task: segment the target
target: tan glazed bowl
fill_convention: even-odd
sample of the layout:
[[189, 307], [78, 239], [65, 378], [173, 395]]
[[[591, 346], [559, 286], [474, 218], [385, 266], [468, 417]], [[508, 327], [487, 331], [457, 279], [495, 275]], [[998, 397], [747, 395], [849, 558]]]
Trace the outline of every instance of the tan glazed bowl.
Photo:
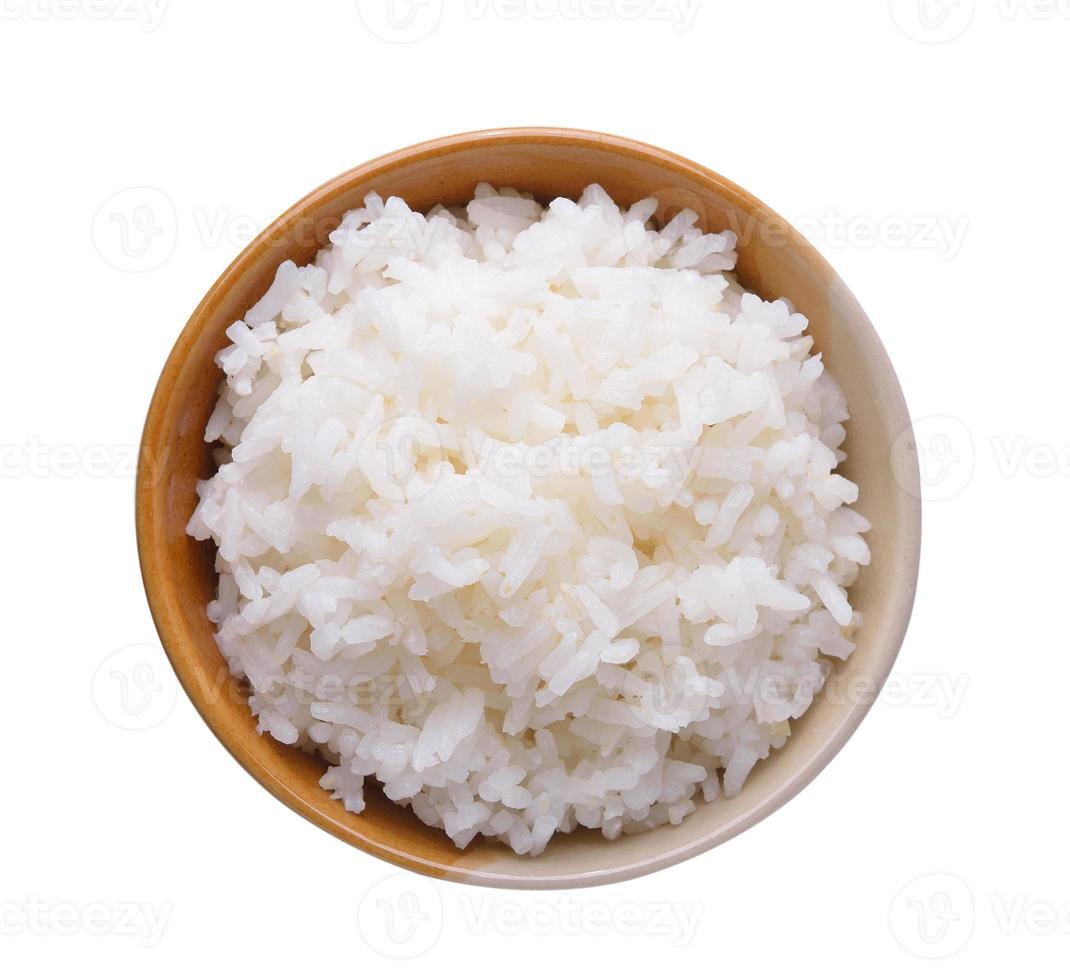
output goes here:
[[[719, 845], [759, 821], [799, 792], [833, 757], [857, 727], [892, 667], [907, 626], [915, 591], [920, 541], [918, 470], [906, 405], [891, 364], [873, 328], [855, 299], [821, 256], [772, 211], [728, 180], [670, 152], [619, 137], [563, 129], [533, 128], [488, 131], [444, 138], [395, 152], [352, 169], [314, 191], [279, 218], [240, 255], [208, 292], [177, 340], [156, 387], [143, 434], [136, 499], [138, 547], [147, 596], [163, 645], [187, 694], [211, 729], [242, 766], [281, 801], [336, 837], [390, 862], [440, 878], [505, 887], [552, 888], [609, 883], [663, 868]], [[851, 590], [852, 603], [865, 617], [856, 652], [837, 668], [784, 747], [756, 767], [739, 796], [702, 805], [681, 824], [608, 843], [596, 831], [558, 835], [540, 858], [518, 857], [504, 845], [479, 839], [462, 852], [440, 830], [425, 827], [413, 814], [371, 789], [362, 815], [348, 813], [317, 784], [326, 764], [258, 733], [241, 684], [228, 675], [204, 609], [215, 593], [214, 548], [183, 533], [196, 502], [195, 483], [213, 473], [212, 454], [202, 438], [222, 377], [212, 358], [227, 343], [223, 332], [264, 293], [283, 259], [307, 264], [346, 211], [359, 205], [367, 192], [402, 196], [414, 209], [469, 201], [479, 180], [532, 192], [545, 203], [558, 196], [577, 197], [587, 184], [598, 181], [623, 206], [654, 194], [662, 203], [659, 220], [686, 206], [697, 211], [706, 230], [734, 229], [740, 237], [739, 277], [745, 286], [769, 299], [786, 296], [809, 318], [817, 348], [846, 393], [852, 415], [848, 430], [846, 475], [861, 486], [859, 509], [874, 524], [868, 539], [874, 559]]]

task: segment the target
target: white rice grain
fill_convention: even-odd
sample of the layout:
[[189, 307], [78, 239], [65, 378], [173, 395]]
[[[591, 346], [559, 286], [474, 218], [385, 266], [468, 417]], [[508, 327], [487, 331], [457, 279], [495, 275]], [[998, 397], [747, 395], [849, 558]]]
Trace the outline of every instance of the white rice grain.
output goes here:
[[520, 854], [538, 855], [556, 833], [596, 827], [609, 839], [686, 819], [698, 803], [739, 794], [751, 769], [782, 744], [829, 674], [831, 660], [850, 656], [859, 621], [846, 591], [870, 556], [854, 485], [837, 473], [847, 416], [844, 398], [811, 348], [806, 319], [783, 301], [765, 303], [736, 284], [734, 235], [703, 233], [687, 209], [658, 229], [653, 198], [620, 209], [599, 186], [543, 207], [525, 194], [480, 184], [467, 208], [413, 213], [402, 200], [372, 195], [346, 216], [310, 266], [284, 261], [267, 293], [231, 328], [217, 362], [226, 376], [204, 437], [221, 445], [219, 472], [202, 483], [188, 533], [218, 545], [219, 591], [208, 612], [229, 668], [249, 680], [260, 731], [328, 760], [322, 786], [352, 812], [362, 812], [367, 778], [462, 847], [479, 835], [502, 840]]

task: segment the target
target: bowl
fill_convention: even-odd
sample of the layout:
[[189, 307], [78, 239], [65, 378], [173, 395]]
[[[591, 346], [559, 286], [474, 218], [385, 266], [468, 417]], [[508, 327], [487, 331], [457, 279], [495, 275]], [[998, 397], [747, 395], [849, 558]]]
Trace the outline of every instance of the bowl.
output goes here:
[[[291, 208], [252, 242], [211, 287], [178, 338], [159, 379], [144, 428], [136, 493], [138, 550], [148, 601], [165, 650], [185, 691], [209, 727], [240, 764], [283, 803], [343, 841], [395, 864], [439, 878], [503, 887], [554, 888], [611, 883], [663, 868], [721, 844], [774, 811], [806, 786], [847, 741], [876, 697], [903, 640], [913, 602], [920, 548], [920, 500], [917, 463], [906, 405], [890, 361], [860, 305], [817, 251], [765, 205], [721, 176], [678, 155], [628, 139], [567, 129], [527, 128], [468, 133], [427, 142], [380, 157], [327, 182]], [[183, 531], [196, 502], [195, 483], [213, 473], [212, 456], [202, 437], [222, 378], [212, 358], [227, 343], [223, 332], [263, 294], [283, 259], [308, 263], [342, 217], [371, 191], [401, 196], [415, 209], [467, 202], [479, 180], [523, 189], [545, 202], [559, 196], [576, 197], [588, 183], [598, 182], [624, 206], [651, 195], [659, 197], [661, 220], [683, 207], [693, 208], [707, 230], [734, 229], [740, 237], [738, 274], [743, 285], [769, 299], [787, 295], [809, 319], [816, 346], [846, 393], [851, 411], [844, 473], [861, 486], [860, 509], [874, 525], [867, 537], [874, 559], [852, 588], [852, 602], [865, 618], [853, 656], [836, 666], [825, 689], [798, 723], [786, 745], [756, 767], [738, 797], [704, 803], [680, 824], [609, 842], [592, 830], [557, 836], [539, 858], [517, 856], [503, 844], [480, 839], [461, 852], [442, 831], [425, 826], [409, 811], [370, 789], [365, 812], [352, 815], [317, 784], [326, 764], [257, 732], [243, 684], [230, 676], [216, 647], [205, 609], [215, 592], [214, 546], [190, 539]]]

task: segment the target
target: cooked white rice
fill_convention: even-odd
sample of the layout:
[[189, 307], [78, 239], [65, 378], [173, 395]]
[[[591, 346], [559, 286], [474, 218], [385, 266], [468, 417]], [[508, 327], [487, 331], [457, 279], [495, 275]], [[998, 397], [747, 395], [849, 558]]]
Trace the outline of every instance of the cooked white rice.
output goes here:
[[203, 483], [188, 533], [218, 545], [219, 596], [208, 609], [231, 672], [248, 679], [260, 730], [330, 761], [321, 784], [354, 813], [363, 810], [366, 778], [463, 847], [479, 834], [503, 840], [519, 854], [538, 855], [554, 833], [598, 827], [607, 839], [682, 820], [703, 800], [738, 794], [754, 764], [782, 744], [827, 677], [830, 658], [847, 658], [858, 621], [844, 591], [869, 556], [853, 483], [836, 474], [847, 413], [843, 396], [812, 351], [805, 318], [783, 301], [766, 303], [735, 285], [733, 234], [702, 234], [689, 210], [657, 229], [652, 198], [621, 209], [597, 186], [544, 208], [526, 196], [481, 184], [468, 207], [414, 214], [401, 199], [371, 196], [342, 222], [311, 266], [283, 263], [268, 294], [226, 332], [231, 344], [217, 356], [226, 377], [205, 438], [221, 444], [218, 474]]

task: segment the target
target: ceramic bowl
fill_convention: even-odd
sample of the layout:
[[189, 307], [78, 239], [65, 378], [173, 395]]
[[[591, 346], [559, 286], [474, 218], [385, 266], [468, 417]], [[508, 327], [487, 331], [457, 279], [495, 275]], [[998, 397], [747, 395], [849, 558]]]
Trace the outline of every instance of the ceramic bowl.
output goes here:
[[[608, 883], [659, 869], [708, 850], [745, 830], [792, 798], [828, 763], [855, 730], [891, 668], [907, 627], [915, 589], [920, 533], [918, 474], [907, 409], [891, 363], [865, 313], [823, 257], [770, 209], [725, 178], [670, 152], [619, 137], [561, 129], [527, 128], [471, 133], [431, 141], [379, 157], [330, 181], [297, 203], [248, 246], [211, 288], [179, 336], [159, 378], [144, 430], [136, 500], [139, 555], [148, 599], [163, 645], [186, 692], [207, 724], [241, 765], [278, 799], [332, 835], [388, 861], [438, 878], [505, 887], [553, 888]], [[213, 546], [187, 538], [184, 528], [195, 504], [195, 484], [214, 470], [209, 448], [202, 439], [221, 377], [212, 357], [227, 343], [223, 333], [265, 290], [283, 259], [308, 263], [341, 217], [370, 191], [401, 196], [415, 209], [467, 202], [479, 180], [523, 189], [545, 202], [561, 195], [573, 197], [597, 181], [622, 205], [654, 194], [661, 201], [660, 220], [685, 206], [695, 209], [707, 230], [735, 229], [740, 238], [738, 274], [744, 286], [768, 298], [787, 296], [809, 317], [816, 346], [846, 393], [850, 408], [845, 474], [861, 486], [860, 509], [871, 521], [872, 562], [851, 590], [852, 603], [865, 616], [855, 654], [836, 667], [829, 684], [798, 724], [786, 745], [756, 767], [739, 796], [702, 805], [681, 824], [610, 842], [593, 831], [556, 836], [540, 858], [519, 857], [502, 844], [480, 839], [461, 852], [438, 830], [424, 826], [412, 813], [370, 790], [365, 812], [349, 814], [318, 785], [324, 763], [257, 733], [242, 685], [230, 677], [217, 650], [205, 608], [216, 588]]]

